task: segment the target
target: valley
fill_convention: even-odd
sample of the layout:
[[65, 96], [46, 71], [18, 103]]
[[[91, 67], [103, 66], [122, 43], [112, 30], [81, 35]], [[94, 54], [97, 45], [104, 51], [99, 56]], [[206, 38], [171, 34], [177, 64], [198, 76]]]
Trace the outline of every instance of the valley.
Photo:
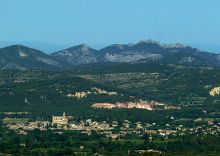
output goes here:
[[[70, 137], [66, 141], [75, 147], [66, 146], [70, 149], [78, 153], [91, 154], [91, 148], [100, 153], [110, 154], [109, 148], [117, 144], [124, 147], [122, 151], [115, 147], [113, 154], [126, 153], [129, 151], [134, 154], [153, 153], [156, 155], [169, 155], [169, 153], [181, 155], [180, 149], [185, 150], [193, 143], [194, 149], [191, 153], [200, 153], [198, 143], [194, 143], [192, 139], [201, 138], [205, 138], [204, 143], [219, 136], [219, 120], [220, 116], [219, 97], [217, 93], [217, 89], [220, 84], [220, 69], [211, 67], [191, 67], [179, 65], [163, 65], [143, 63], [139, 64], [104, 64], [101, 66], [97, 64], [83, 66], [70, 72], [43, 71], [39, 70], [19, 71], [0, 71], [0, 112], [1, 124], [4, 131], [1, 132], [0, 144], [5, 150], [8, 144], [4, 137], [11, 139], [8, 135], [9, 132], [21, 140], [17, 142], [10, 140], [15, 144], [3, 152], [10, 154], [12, 149], [20, 148], [20, 152], [30, 154], [27, 150], [26, 146], [32, 149], [32, 154], [35, 150], [48, 153], [42, 141], [35, 139], [39, 134], [41, 138], [50, 142], [49, 149], [55, 152], [52, 148], [59, 142], [59, 137]], [[69, 122], [67, 126], [63, 127], [51, 127], [51, 116], [61, 114], [63, 112], [68, 114]], [[145, 106], [141, 109], [133, 105], [128, 110], [125, 105], [128, 101], [131, 105], [141, 99], [148, 101], [158, 101], [166, 104], [155, 109], [149, 105]], [[94, 104], [101, 104], [103, 103], [116, 104], [120, 107], [114, 107], [110, 109], [106, 107], [93, 108]], [[181, 139], [186, 139], [184, 143], [185, 148], [176, 147]], [[84, 137], [83, 141], [78, 141], [72, 138], [75, 134], [79, 138]], [[100, 150], [100, 138], [105, 145], [103, 150]], [[35, 140], [33, 144], [27, 141], [27, 137]], [[46, 135], [53, 135], [55, 140], [50, 140]], [[92, 142], [96, 141], [98, 144], [91, 144], [91, 138], [95, 137]], [[132, 148], [125, 144], [129, 142], [134, 147]], [[211, 151], [212, 147], [206, 147], [206, 151]], [[78, 146], [74, 145], [78, 142]], [[38, 147], [34, 147], [37, 143]], [[187, 140], [188, 137], [192, 138]]]
[[[14, 150], [19, 149], [18, 155], [24, 154], [27, 155], [49, 154], [51, 152], [58, 155], [62, 153], [71, 153], [89, 155], [95, 152], [100, 154], [109, 155], [142, 155], [146, 154], [157, 155], [184, 155], [187, 149], [190, 154], [207, 155], [199, 150], [202, 148], [214, 155], [219, 155], [219, 150], [213, 151], [213, 148], [218, 149], [220, 145], [218, 142], [220, 131], [220, 102], [219, 98], [220, 74], [220, 69], [212, 66], [200, 67], [175, 64], [141, 63], [97, 63], [85, 64], [80, 66], [76, 66], [71, 70], [52, 71], [35, 69], [29, 70], [4, 70], [0, 71], [0, 144], [3, 149], [1, 152], [9, 154], [15, 154]], [[59, 117], [64, 111], [67, 115], [68, 123], [64, 125], [54, 124], [52, 119], [53, 115]], [[14, 145], [9, 147], [9, 143]], [[65, 144], [66, 149], [62, 149]], [[206, 145], [212, 142], [209, 146]]]

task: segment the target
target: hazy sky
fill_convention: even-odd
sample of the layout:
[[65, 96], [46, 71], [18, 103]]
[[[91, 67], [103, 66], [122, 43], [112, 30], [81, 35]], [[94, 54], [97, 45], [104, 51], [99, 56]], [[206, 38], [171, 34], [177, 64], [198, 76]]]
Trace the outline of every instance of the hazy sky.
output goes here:
[[40, 41], [52, 43], [67, 44], [76, 44], [80, 43], [97, 44], [121, 43], [134, 42], [150, 38], [156, 40], [167, 43], [175, 42], [188, 43], [195, 43], [220, 44], [220, 0], [0, 0], [0, 41]]

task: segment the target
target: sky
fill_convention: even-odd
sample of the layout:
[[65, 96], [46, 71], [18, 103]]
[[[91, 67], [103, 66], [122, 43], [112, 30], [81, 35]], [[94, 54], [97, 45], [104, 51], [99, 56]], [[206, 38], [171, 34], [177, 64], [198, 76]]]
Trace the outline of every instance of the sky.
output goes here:
[[220, 43], [220, 0], [0, 0], [0, 41], [21, 41], [32, 42], [36, 41], [40, 42], [53, 43], [64, 45], [74, 45], [84, 43], [91, 45], [102, 45], [118, 43], [133, 43], [142, 40], [152, 39], [164, 43], [185, 43], [197, 45], [218, 46]]

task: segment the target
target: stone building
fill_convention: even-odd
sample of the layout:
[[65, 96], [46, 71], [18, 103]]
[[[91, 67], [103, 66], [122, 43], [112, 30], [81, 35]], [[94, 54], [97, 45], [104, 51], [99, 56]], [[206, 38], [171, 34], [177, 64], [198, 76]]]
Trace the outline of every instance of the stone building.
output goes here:
[[53, 116], [52, 119], [52, 125], [56, 124], [57, 125], [67, 125], [68, 123], [68, 118], [65, 114], [65, 113], [64, 111], [63, 116]]

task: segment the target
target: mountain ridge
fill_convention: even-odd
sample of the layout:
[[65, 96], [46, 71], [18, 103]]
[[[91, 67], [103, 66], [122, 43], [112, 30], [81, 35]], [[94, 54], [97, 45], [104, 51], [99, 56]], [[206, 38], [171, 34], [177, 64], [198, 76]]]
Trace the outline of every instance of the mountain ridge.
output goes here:
[[113, 44], [105, 47], [99, 50], [94, 49], [85, 44], [74, 46], [49, 54], [47, 54], [39, 50], [31, 48], [26, 46], [19, 45], [13, 45], [6, 47], [0, 49], [0, 69], [16, 69], [20, 70], [33, 69], [40, 69], [49, 70], [53, 69], [55, 70], [59, 69], [61, 70], [70, 69], [77, 65], [96, 63], [148, 63], [171, 64], [176, 64], [192, 66], [209, 66], [220, 67], [220, 54], [216, 54], [207, 52], [188, 46], [180, 44], [161, 44], [158, 42], [150, 40], [145, 41], [141, 41], [135, 44]]

